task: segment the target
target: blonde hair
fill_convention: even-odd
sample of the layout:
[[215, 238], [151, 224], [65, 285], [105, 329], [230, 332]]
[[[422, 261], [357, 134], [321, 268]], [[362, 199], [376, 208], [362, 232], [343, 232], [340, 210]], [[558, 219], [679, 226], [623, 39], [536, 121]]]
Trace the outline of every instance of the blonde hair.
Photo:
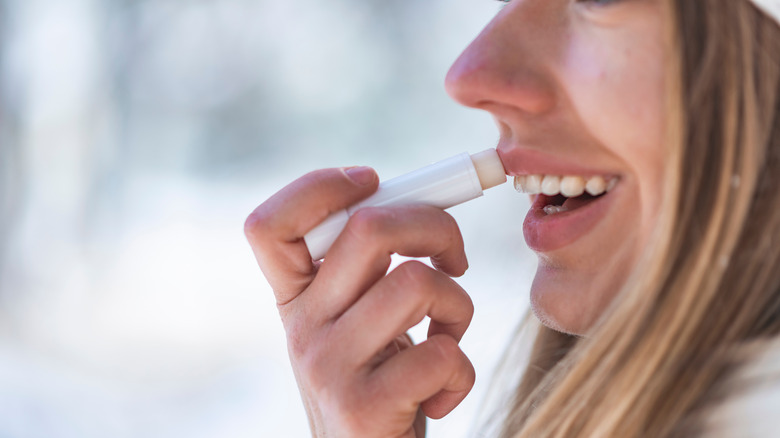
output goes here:
[[723, 383], [740, 362], [749, 359], [750, 346], [780, 333], [780, 28], [746, 0], [669, 0], [665, 3], [670, 24], [668, 37], [667, 177], [653, 242], [621, 292], [586, 336], [579, 339], [539, 326], [530, 360], [503, 423], [502, 437], [657, 437], [690, 436], [698, 432], [702, 415], [726, 392]]

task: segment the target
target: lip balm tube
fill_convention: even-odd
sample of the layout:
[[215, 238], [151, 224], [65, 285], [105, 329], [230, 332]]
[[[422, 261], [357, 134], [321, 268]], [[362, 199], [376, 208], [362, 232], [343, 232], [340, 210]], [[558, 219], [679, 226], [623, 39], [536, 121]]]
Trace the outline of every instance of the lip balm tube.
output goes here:
[[378, 190], [368, 198], [343, 210], [334, 213], [303, 237], [313, 261], [324, 257], [326, 253], [346, 225], [349, 217], [361, 208], [373, 206], [390, 206], [414, 204], [425, 204], [445, 209], [482, 196], [483, 191], [506, 182], [507, 178], [503, 165], [495, 149], [489, 149], [473, 155], [463, 153], [389, 180], [380, 183]]

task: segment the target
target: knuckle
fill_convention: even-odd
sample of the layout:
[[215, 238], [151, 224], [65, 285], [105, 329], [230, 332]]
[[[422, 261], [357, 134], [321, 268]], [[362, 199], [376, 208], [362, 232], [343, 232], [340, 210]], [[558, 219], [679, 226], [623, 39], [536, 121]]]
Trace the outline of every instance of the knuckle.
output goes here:
[[271, 214], [261, 205], [252, 212], [247, 218], [244, 223], [244, 233], [248, 240], [252, 241], [256, 241], [259, 237], [263, 235], [265, 230], [269, 227]]
[[305, 376], [307, 386], [309, 391], [315, 394], [320, 398], [324, 398], [329, 399], [333, 398], [332, 393], [336, 390], [332, 386], [334, 382], [326, 372], [321, 364], [316, 360], [314, 356], [308, 356], [306, 361], [303, 362], [299, 368]]
[[329, 417], [329, 422], [347, 436], [376, 436], [376, 423], [374, 404], [375, 400], [365, 394], [361, 387], [350, 384], [339, 384], [331, 382], [326, 386], [315, 391], [319, 403], [323, 408], [323, 413]]
[[386, 215], [382, 208], [362, 208], [353, 214], [348, 221], [347, 228], [351, 234], [361, 240], [371, 240], [375, 238], [377, 234], [381, 233], [384, 223], [386, 219]]
[[435, 209], [434, 212], [434, 229], [440, 231], [441, 235], [445, 236], [449, 239], [458, 239], [460, 235], [458, 224], [453, 217], [446, 211]]
[[339, 411], [343, 416], [342, 422], [346, 424], [350, 430], [356, 431], [364, 428], [365, 415], [361, 415], [366, 404], [361, 396], [360, 391], [350, 390], [339, 392], [336, 403], [339, 407]]
[[454, 217], [445, 211], [442, 211], [442, 213], [440, 216], [442, 223], [442, 227], [452, 234], [459, 235], [459, 227]]
[[276, 193], [261, 204], [248, 216], [244, 223], [244, 233], [250, 241], [262, 237], [277, 228], [285, 227], [287, 221], [278, 215], [278, 210], [280, 206], [288, 203], [294, 198], [313, 187], [321, 187], [331, 183], [334, 179], [343, 178], [343, 173], [337, 169], [330, 168], [312, 171], [299, 178]]
[[469, 295], [464, 290], [461, 295], [463, 298], [463, 304], [468, 321], [471, 321], [474, 315], [475, 309], [473, 301]]
[[331, 168], [324, 168], [307, 172], [299, 177], [283, 188], [277, 194], [283, 193], [288, 194], [292, 192], [298, 193], [304, 190], [309, 190], [331, 182], [334, 177], [334, 174], [339, 173], [337, 169]]
[[334, 374], [337, 370], [333, 365], [334, 353], [335, 349], [329, 344], [329, 337], [323, 332], [313, 333], [304, 327], [301, 332], [297, 332], [293, 329], [288, 331], [288, 352], [293, 363], [308, 392], [315, 394], [320, 398], [336, 401], [342, 399], [341, 388], [346, 381], [343, 379], [334, 378]]
[[427, 289], [425, 286], [431, 283], [435, 274], [428, 266], [418, 261], [414, 260], [403, 263], [395, 270], [396, 274], [394, 276], [398, 289], [406, 293], [417, 297], [418, 299], [422, 297]]
[[308, 172], [300, 178], [300, 181], [306, 184], [313, 185], [317, 185], [331, 182], [331, 180], [344, 178], [343, 172], [337, 168], [325, 168]]
[[464, 245], [463, 238], [459, 226], [455, 220], [452, 216], [445, 212], [444, 213], [442, 221], [442, 229], [445, 230], [448, 240], [449, 246], [458, 248], [462, 250]]
[[296, 367], [300, 376], [304, 381], [308, 391], [318, 395], [318, 397], [331, 398], [339, 399], [333, 394], [338, 389], [333, 387], [334, 381], [330, 374], [327, 364], [327, 356], [324, 355], [322, 349], [315, 347], [305, 349], [295, 360]]
[[430, 338], [429, 340], [434, 348], [436, 353], [443, 361], [448, 362], [455, 360], [459, 356], [461, 355], [461, 350], [456, 340], [450, 336], [441, 334]]

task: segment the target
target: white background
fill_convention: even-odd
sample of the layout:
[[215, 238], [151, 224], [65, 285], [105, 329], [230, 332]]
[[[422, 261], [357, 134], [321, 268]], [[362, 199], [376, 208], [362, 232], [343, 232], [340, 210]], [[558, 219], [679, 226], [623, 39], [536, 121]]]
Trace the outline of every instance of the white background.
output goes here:
[[[297, 1], [259, 0], [144, 1], [122, 0], [0, 0], [0, 362], [0, 437], [307, 437], [308, 427], [287, 360], [285, 341], [272, 296], [242, 235], [243, 220], [255, 206], [297, 176], [315, 168], [363, 164], [374, 166], [384, 179], [463, 151], [476, 152], [495, 145], [497, 134], [489, 115], [457, 106], [444, 94], [443, 77], [452, 61], [500, 7], [489, 0]], [[477, 308], [473, 323], [461, 344], [479, 373], [473, 393], [447, 419], [429, 423], [430, 437], [473, 436], [476, 415], [498, 356], [524, 311], [535, 262], [522, 239], [522, 222], [528, 203], [507, 184], [487, 192], [485, 197], [451, 210], [463, 229], [471, 270], [459, 282], [470, 292]], [[424, 328], [416, 328], [413, 337], [422, 339]]]

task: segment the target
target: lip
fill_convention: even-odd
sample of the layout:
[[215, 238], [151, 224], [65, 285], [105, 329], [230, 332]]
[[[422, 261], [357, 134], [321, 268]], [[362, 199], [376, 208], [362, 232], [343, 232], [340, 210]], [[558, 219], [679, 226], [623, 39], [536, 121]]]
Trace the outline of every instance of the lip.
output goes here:
[[[574, 210], [548, 215], [542, 210], [550, 198], [542, 194], [536, 197], [525, 219], [523, 226], [524, 237], [529, 248], [538, 253], [550, 252], [569, 245], [588, 233], [608, 214], [621, 189], [621, 184], [617, 184], [613, 189], [585, 205]], [[498, 149], [498, 151], [508, 175], [513, 176], [534, 174], [541, 175], [575, 175], [585, 177], [596, 176], [619, 177], [618, 173], [590, 167], [574, 162], [567, 156], [556, 156], [536, 150], [519, 147], [511, 147]]]
[[574, 210], [548, 215], [543, 210], [549, 197], [542, 195], [537, 196], [524, 221], [523, 232], [527, 245], [534, 251], [540, 253], [550, 252], [569, 245], [591, 231], [609, 212], [620, 189], [619, 184], [613, 190]]
[[585, 177], [598, 176], [611, 177], [618, 176], [617, 172], [612, 172], [585, 166], [566, 156], [554, 155], [537, 150], [519, 147], [499, 147], [497, 151], [508, 175], [512, 176], [525, 175], [573, 175]]

